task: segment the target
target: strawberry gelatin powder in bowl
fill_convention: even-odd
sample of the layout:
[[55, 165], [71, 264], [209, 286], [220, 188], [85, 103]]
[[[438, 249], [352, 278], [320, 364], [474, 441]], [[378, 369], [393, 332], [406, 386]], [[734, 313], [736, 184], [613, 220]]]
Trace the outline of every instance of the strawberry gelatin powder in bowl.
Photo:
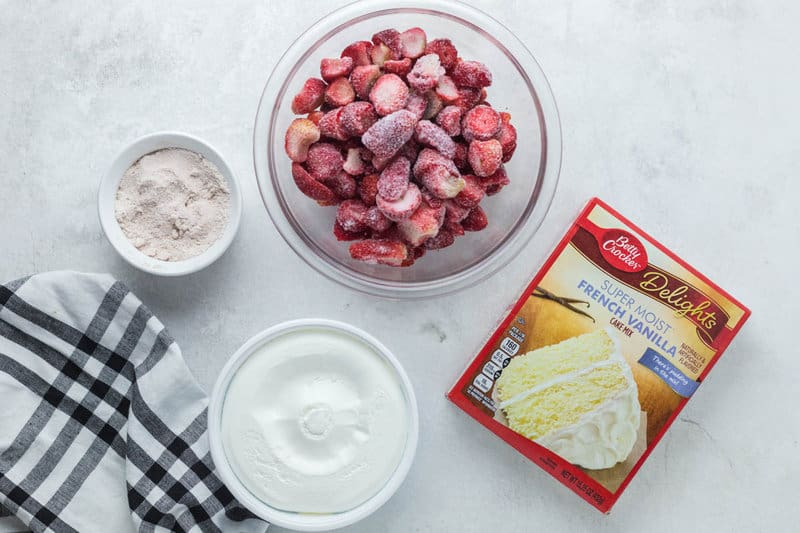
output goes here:
[[[544, 73], [523, 43], [499, 22], [480, 10], [452, 1], [425, 2], [400, 0], [356, 2], [331, 13], [312, 26], [292, 44], [277, 64], [265, 87], [257, 113], [254, 135], [254, 160], [259, 188], [270, 217], [285, 240], [310, 266], [327, 277], [362, 292], [392, 298], [422, 298], [451, 292], [473, 285], [493, 274], [514, 258], [537, 230], [548, 210], [558, 181], [561, 158], [561, 133], [556, 105]], [[292, 113], [291, 102], [308, 78], [320, 76], [320, 63], [323, 58], [338, 58], [344, 48], [355, 41], [368, 40], [377, 32], [387, 28], [403, 31], [413, 27], [423, 28], [429, 39], [450, 38], [462, 59], [483, 62], [492, 72], [493, 82], [487, 89], [487, 99], [497, 111], [509, 113], [517, 132], [517, 150], [505, 166], [510, 182], [499, 194], [484, 199], [480, 205], [488, 217], [488, 226], [480, 232], [469, 232], [443, 250], [432, 250], [409, 267], [401, 268], [359, 262], [351, 258], [348, 249], [350, 243], [337, 241], [332, 231], [337, 206], [322, 207], [299, 191], [292, 177], [291, 161], [284, 151], [285, 131], [297, 116]]]

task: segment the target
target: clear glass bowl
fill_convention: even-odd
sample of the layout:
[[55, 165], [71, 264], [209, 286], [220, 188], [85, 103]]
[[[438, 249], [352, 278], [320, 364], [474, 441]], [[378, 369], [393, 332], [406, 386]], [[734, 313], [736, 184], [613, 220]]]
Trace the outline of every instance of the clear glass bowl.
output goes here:
[[[257, 114], [254, 133], [254, 157], [257, 180], [264, 203], [277, 229], [293, 250], [318, 272], [340, 283], [366, 293], [393, 298], [419, 298], [447, 293], [471, 286], [493, 274], [515, 257], [538, 229], [549, 208], [558, 181], [561, 159], [561, 132], [556, 104], [544, 73], [525, 45], [510, 31], [486, 13], [456, 1], [367, 0], [353, 3], [331, 13], [313, 25], [293, 43], [278, 62], [264, 89]], [[347, 242], [338, 242], [332, 233], [336, 207], [324, 208], [302, 194], [293, 182], [290, 161], [284, 151], [284, 134], [294, 117], [290, 108], [291, 100], [308, 77], [318, 77], [321, 58], [337, 57], [350, 42], [369, 39], [379, 30], [392, 27], [402, 31], [415, 25], [424, 29], [429, 39], [450, 38], [464, 59], [482, 61], [492, 70], [493, 80], [487, 98], [497, 110], [509, 112], [518, 134], [518, 146], [514, 156], [506, 166], [511, 183], [495, 196], [487, 197], [481, 204], [489, 219], [489, 226], [481, 232], [466, 234], [448, 248], [429, 252], [411, 267], [401, 268], [368, 264], [350, 259]]]

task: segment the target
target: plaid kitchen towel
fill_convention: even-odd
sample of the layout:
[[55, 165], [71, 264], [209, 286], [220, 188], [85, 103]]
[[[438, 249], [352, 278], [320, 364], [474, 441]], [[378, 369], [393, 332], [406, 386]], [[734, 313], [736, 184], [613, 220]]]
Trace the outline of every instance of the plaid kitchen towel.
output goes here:
[[240, 506], [213, 472], [206, 430], [207, 399], [185, 365], [179, 348], [158, 319], [121, 283], [106, 275], [55, 272], [37, 275], [0, 286], [0, 507], [5, 507], [34, 532], [217, 532], [264, 532], [268, 526]]

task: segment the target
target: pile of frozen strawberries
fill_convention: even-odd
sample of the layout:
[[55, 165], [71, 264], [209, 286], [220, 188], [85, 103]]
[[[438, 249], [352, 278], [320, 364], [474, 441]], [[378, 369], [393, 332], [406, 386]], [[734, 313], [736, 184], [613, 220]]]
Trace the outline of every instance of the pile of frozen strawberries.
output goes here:
[[497, 193], [510, 182], [503, 166], [514, 154], [517, 135], [509, 114], [495, 111], [486, 100], [486, 88], [492, 84], [492, 74], [482, 62], [462, 60], [450, 39], [427, 40], [424, 30], [415, 27], [401, 33], [392, 28], [377, 32], [370, 41], [355, 42], [345, 48], [340, 57], [321, 60], [321, 79], [309, 78], [292, 101], [292, 112], [307, 117], [294, 119], [286, 132], [285, 149], [292, 162], [292, 175], [300, 191], [324, 206], [339, 205], [332, 232], [340, 241], [353, 241], [349, 252], [354, 259], [393, 266], [409, 266], [427, 251], [447, 247], [467, 231], [481, 231], [489, 223], [480, 203], [485, 196]]

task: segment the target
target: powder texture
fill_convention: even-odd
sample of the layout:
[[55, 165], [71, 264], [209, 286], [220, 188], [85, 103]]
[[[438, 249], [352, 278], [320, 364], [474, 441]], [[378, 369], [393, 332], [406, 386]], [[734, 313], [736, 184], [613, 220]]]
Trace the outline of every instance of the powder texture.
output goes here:
[[201, 254], [220, 238], [228, 222], [230, 199], [230, 193], [225, 179], [216, 166], [201, 155], [185, 149], [167, 148], [145, 155], [125, 171], [116, 195], [115, 211], [117, 220], [124, 234], [138, 249], [149, 256], [165, 261], [181, 261]]

